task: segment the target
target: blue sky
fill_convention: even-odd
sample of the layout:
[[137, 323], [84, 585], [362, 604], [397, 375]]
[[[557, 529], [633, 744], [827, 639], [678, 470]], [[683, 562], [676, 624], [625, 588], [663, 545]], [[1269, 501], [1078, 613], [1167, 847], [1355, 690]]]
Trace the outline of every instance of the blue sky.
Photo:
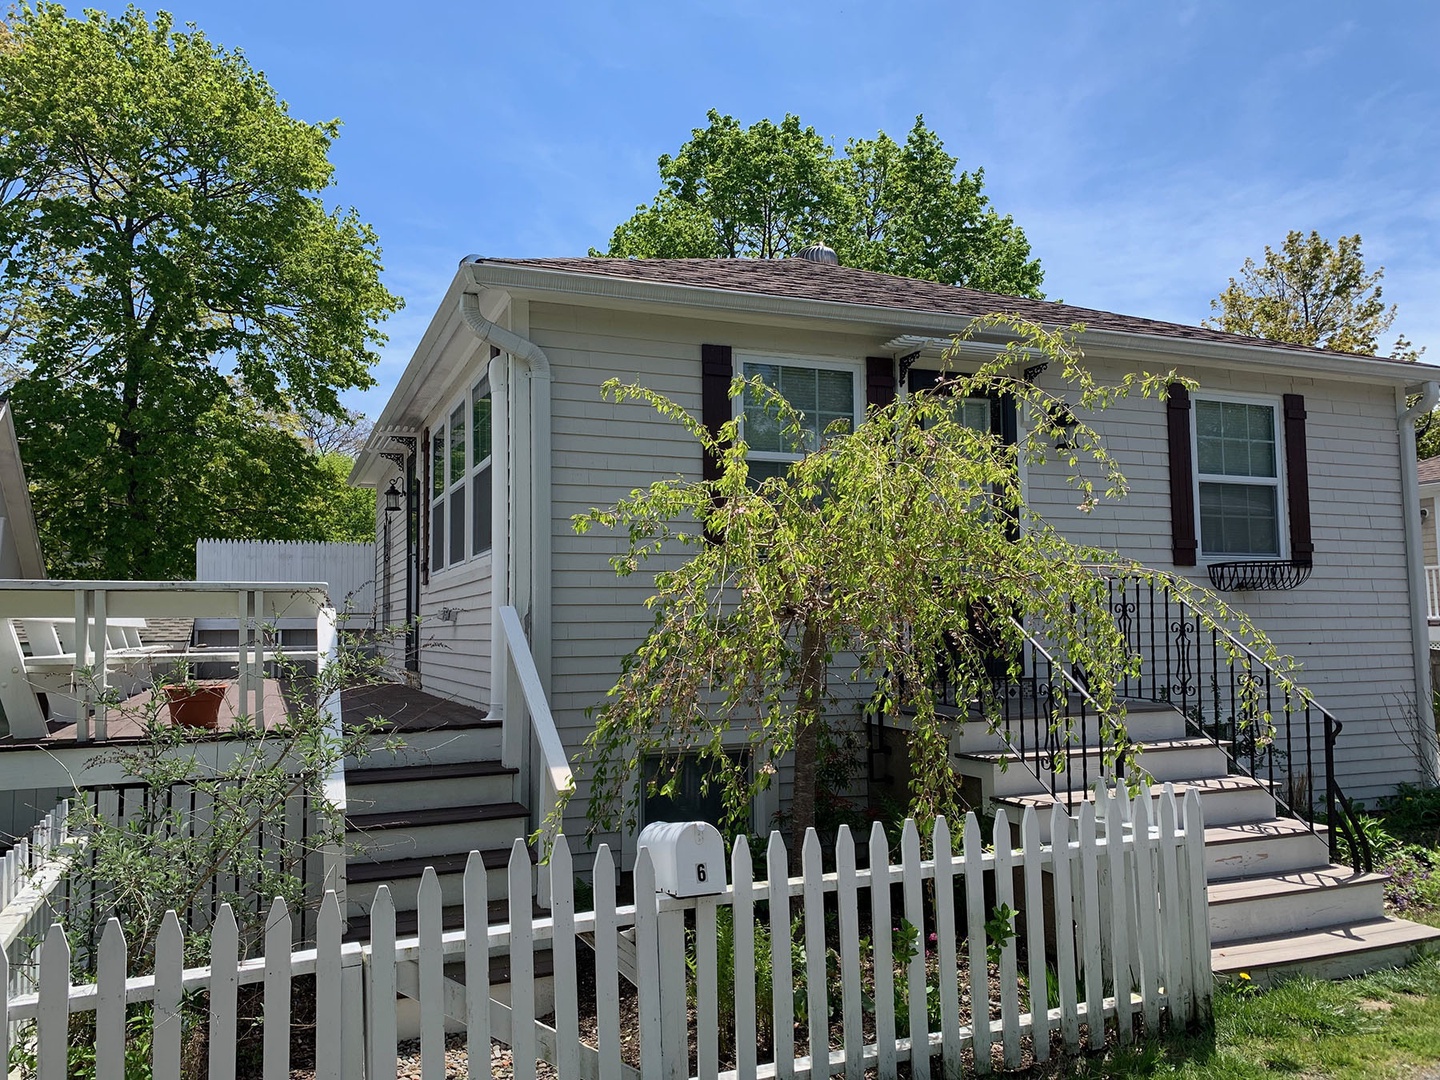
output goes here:
[[429, 3], [410, 6], [301, 0], [226, 3], [174, 0], [167, 8], [227, 46], [242, 48], [301, 119], [342, 118], [331, 201], [356, 207], [381, 235], [388, 283], [408, 304], [387, 326], [391, 339], [372, 389], [349, 402], [377, 414], [464, 254], [546, 256], [583, 254], [658, 190], [657, 156], [675, 150], [713, 107], [747, 123], [792, 112], [835, 142], [884, 130], [901, 139], [920, 112], [966, 169], [983, 167], [992, 204], [1022, 225], [1045, 269], [1044, 289], [1052, 299], [1194, 324], [1245, 259], [1281, 242], [1288, 229], [1362, 235], [1368, 262], [1386, 267], [1385, 297], [1400, 306], [1396, 326], [1440, 362], [1440, 60], [1440, 4], [1373, 0], [1365, 5], [1322, 1], [1109, 2], [769, 3]]

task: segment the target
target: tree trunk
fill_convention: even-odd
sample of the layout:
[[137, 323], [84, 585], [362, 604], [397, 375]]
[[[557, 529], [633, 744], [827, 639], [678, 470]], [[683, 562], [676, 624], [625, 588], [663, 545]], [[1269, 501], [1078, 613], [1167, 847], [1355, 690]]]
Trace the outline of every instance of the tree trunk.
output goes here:
[[813, 618], [806, 621], [801, 644], [801, 675], [797, 698], [797, 726], [794, 751], [794, 773], [790, 811], [789, 857], [792, 871], [798, 872], [803, 844], [807, 830], [815, 825], [820, 718], [825, 678], [825, 650], [820, 628]]

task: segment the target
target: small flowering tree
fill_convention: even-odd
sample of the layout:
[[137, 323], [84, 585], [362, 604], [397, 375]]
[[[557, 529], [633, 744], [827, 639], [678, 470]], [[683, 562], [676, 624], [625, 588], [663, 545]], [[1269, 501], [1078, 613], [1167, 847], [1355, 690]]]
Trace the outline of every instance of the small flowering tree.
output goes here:
[[[637, 774], [659, 795], [673, 791], [681, 753], [699, 753], [709, 785], [719, 785], [729, 827], [743, 829], [755, 796], [774, 782], [783, 758], [793, 754], [794, 777], [789, 819], [793, 852], [815, 819], [817, 762], [823, 729], [844, 709], [910, 713], [911, 810], [921, 816], [958, 810], [958, 782], [951, 769], [947, 723], [937, 708], [937, 684], [950, 684], [959, 702], [976, 699], [991, 682], [998, 658], [1018, 657], [1026, 632], [1041, 636], [1087, 673], [1112, 756], [1124, 748], [1123, 711], [1114, 687], [1136, 663], [1110, 610], [1103, 570], [1144, 578], [1156, 573], [1108, 552], [1072, 543], [1024, 503], [1019, 465], [1063, 464], [1081, 512], [1126, 494], [1126, 480], [1087, 417], [1127, 394], [1158, 396], [1174, 374], [1132, 374], [1115, 385], [1099, 385], [1083, 365], [1075, 329], [1053, 332], [1031, 323], [1004, 317], [979, 320], [971, 330], [999, 333], [1007, 342], [972, 374], [949, 374], [937, 387], [872, 410], [854, 432], [837, 426], [808, 444], [803, 418], [763, 382], [735, 380], [731, 396], [754, 395], [804, 454], [783, 476], [753, 479], [739, 420], [713, 434], [676, 402], [638, 385], [605, 384], [610, 399], [645, 402], [686, 429], [721, 466], [716, 480], [663, 479], [615, 504], [575, 517], [575, 528], [624, 530], [627, 550], [611, 561], [623, 577], [660, 558], [650, 607], [655, 623], [599, 709], [586, 748], [591, 829], [633, 828], [641, 795]], [[1019, 447], [963, 424], [954, 403], [965, 396], [1005, 394], [1026, 419], [1027, 437]], [[1211, 597], [1193, 599], [1272, 656], [1274, 650], [1239, 616]], [[1018, 374], [1042, 361], [1062, 377], [1063, 397]]]

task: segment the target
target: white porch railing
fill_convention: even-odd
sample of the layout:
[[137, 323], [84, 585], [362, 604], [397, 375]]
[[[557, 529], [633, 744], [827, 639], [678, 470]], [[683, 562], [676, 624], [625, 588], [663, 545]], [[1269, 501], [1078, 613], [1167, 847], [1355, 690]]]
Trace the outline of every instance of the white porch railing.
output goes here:
[[[1054, 1033], [1071, 1050], [1103, 1047], [1110, 1027], [1121, 1041], [1159, 1032], [1163, 1015], [1179, 1026], [1208, 1017], [1212, 988], [1199, 797], [1191, 791], [1181, 811], [1168, 788], [1155, 799], [1102, 793], [1104, 829], [1088, 802], [1074, 825], [1058, 807], [1052, 817], [1055, 844], [1040, 844], [1040, 815], [1027, 810], [1016, 849], [1003, 813], [997, 817], [991, 852], [973, 815], [964, 821], [958, 851], [944, 819], [936, 821], [928, 860], [913, 821], [904, 825], [898, 866], [878, 824], [869, 839], [869, 867], [861, 869], [848, 828], [840, 830], [833, 873], [823, 873], [819, 841], [808, 834], [800, 877], [788, 877], [785, 845], [772, 833], [767, 854], [768, 880], [755, 882], [747, 841], [737, 842], [714, 895], [682, 899], [657, 894], [651, 854], [642, 848], [635, 870], [635, 906], [616, 903], [616, 864], [604, 845], [594, 858], [593, 911], [576, 913], [569, 844], [557, 836], [551, 860], [553, 914], [489, 926], [485, 867], [475, 853], [465, 874], [463, 929], [443, 931], [441, 891], [433, 868], [422, 879], [418, 936], [397, 941], [389, 889], [377, 891], [369, 943], [342, 945], [339, 903], [325, 897], [315, 950], [291, 951], [290, 915], [278, 901], [271, 910], [263, 958], [240, 959], [228, 909], [213, 928], [208, 966], [185, 969], [180, 923], [169, 914], [156, 946], [154, 975], [126, 980], [122, 927], [112, 921], [102, 937], [96, 983], [71, 986], [68, 947], [60, 927], [51, 927], [41, 952], [39, 991], [8, 999], [7, 1018], [26, 1025], [41, 1079], [64, 1076], [70, 1015], [93, 1012], [97, 1074], [120, 1074], [129, 1003], [153, 1002], [153, 1076], [179, 1077], [183, 1026], [208, 1025], [209, 1075], [234, 1074], [237, 987], [263, 983], [263, 1074], [284, 1077], [290, 1069], [292, 980], [314, 974], [316, 1075], [343, 1080], [397, 1075], [397, 995], [419, 1002], [421, 1076], [445, 1076], [446, 1025], [466, 1030], [473, 1076], [489, 1075], [492, 1040], [511, 1046], [515, 1080], [534, 1080], [538, 1058], [568, 1078], [816, 1076], [841, 1072], [858, 1079], [868, 1068], [889, 1079], [908, 1061], [911, 1076], [959, 1075], [966, 1048], [988, 1064], [993, 1050], [1011, 1067], [1019, 1066], [1025, 1038], [1036, 1060], [1048, 1058]], [[579, 934], [594, 934], [596, 955], [596, 1045], [582, 1043], [575, 968]], [[515, 842], [509, 865], [509, 911], [530, 913], [531, 862], [522, 840]], [[549, 942], [556, 972], [553, 1022], [537, 1002], [534, 946]], [[616, 947], [620, 930], [634, 926], [638, 980], [634, 990], [621, 981]], [[488, 960], [503, 952], [511, 959], [507, 1002], [491, 995]], [[757, 999], [757, 944], [768, 938], [773, 991], [769, 1005]], [[717, 962], [717, 936], [726, 924], [734, 947], [731, 965]], [[622, 1053], [621, 1030], [639, 1031], [638, 1056]], [[792, 925], [805, 945], [801, 967], [792, 964]], [[464, 963], [464, 982], [447, 978], [446, 963]], [[863, 1017], [864, 997], [873, 1001], [873, 1021]], [[756, 1031], [768, 1025], [773, 1037], [762, 1045]], [[824, 1047], [818, 1069], [810, 1047]], [[892, 911], [892, 887], [904, 898]]]
[[[574, 778], [563, 743], [560, 738], [518, 613], [513, 606], [504, 606], [500, 610], [509, 675], [519, 687], [529, 723], [523, 724], [515, 709], [509, 708], [504, 719], [502, 754], [502, 763], [509, 767], [519, 768], [525, 784], [524, 798], [531, 811], [533, 829], [539, 832], [539, 850], [543, 859], [558, 831], [558, 824], [545, 822], [561, 795], [573, 788]], [[548, 879], [542, 874], [537, 898], [542, 905], [548, 904]]]
[[1440, 619], [1440, 566], [1426, 566], [1425, 570], [1427, 591], [1427, 607], [1429, 619]]
[[[179, 661], [235, 664], [240, 712], [265, 722], [264, 665], [278, 653], [266, 641], [266, 629], [284, 619], [314, 619], [319, 640], [334, 639], [335, 614], [322, 583], [0, 580], [0, 703], [14, 739], [44, 739], [50, 734], [36, 693], [59, 691], [75, 714], [75, 742], [107, 741], [111, 678], [123, 678], [128, 688], [135, 682], [135, 671], [151, 672]], [[138, 621], [166, 618], [226, 619], [239, 630], [235, 649], [171, 649], [121, 646], [113, 624], [122, 624], [127, 635]], [[63, 624], [73, 645], [71, 651], [50, 653], [33, 643], [30, 653], [22, 652], [15, 622]], [[321, 659], [322, 649], [283, 652], [292, 659]], [[73, 627], [87, 627], [88, 633], [75, 633]]]

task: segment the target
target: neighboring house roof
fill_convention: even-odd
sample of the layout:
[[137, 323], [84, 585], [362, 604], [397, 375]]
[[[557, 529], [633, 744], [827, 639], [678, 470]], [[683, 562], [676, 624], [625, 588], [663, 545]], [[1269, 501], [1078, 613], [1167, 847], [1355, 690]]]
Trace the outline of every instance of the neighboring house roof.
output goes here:
[[1440, 482], [1440, 456], [1435, 456], [1417, 462], [1417, 472], [1419, 483], [1428, 484]]
[[0, 576], [39, 579], [46, 577], [30, 496], [8, 401], [0, 401]]
[[[516, 259], [472, 257], [468, 262], [592, 275], [775, 297], [878, 307], [967, 318], [1004, 313], [1051, 325], [1083, 324], [1089, 329], [1237, 345], [1259, 346], [1320, 355], [1357, 358], [1351, 354], [1243, 336], [1206, 328], [1131, 316], [1054, 302], [983, 292], [972, 289], [800, 259], [648, 259], [564, 258]], [[1397, 364], [1410, 363], [1386, 357], [1365, 357]]]

